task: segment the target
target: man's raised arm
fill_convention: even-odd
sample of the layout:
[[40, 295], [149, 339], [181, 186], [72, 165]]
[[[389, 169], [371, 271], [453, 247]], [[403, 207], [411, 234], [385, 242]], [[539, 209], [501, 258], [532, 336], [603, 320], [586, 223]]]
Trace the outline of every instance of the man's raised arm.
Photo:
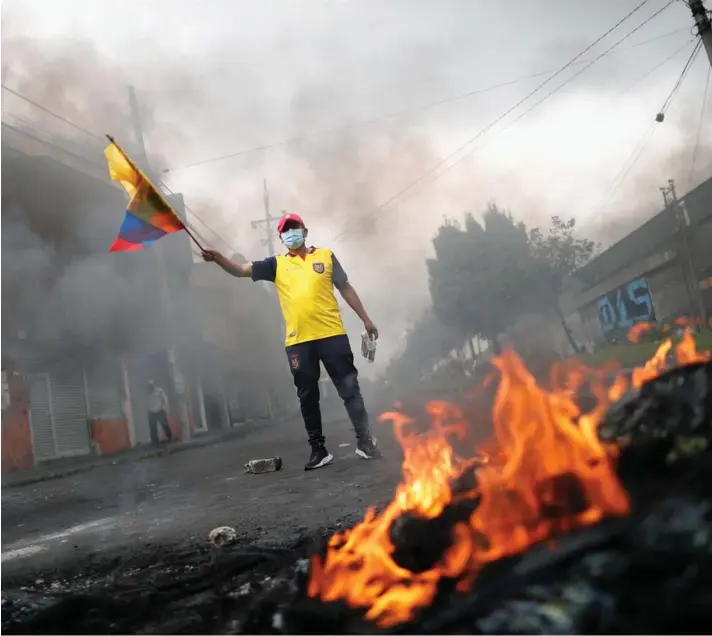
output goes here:
[[250, 262], [243, 264], [235, 263], [216, 250], [205, 250], [202, 254], [203, 260], [207, 262], [214, 262], [226, 272], [236, 277], [243, 278], [248, 278], [252, 277], [252, 263]]
[[216, 250], [205, 250], [202, 255], [203, 259], [207, 262], [214, 262], [225, 271], [233, 276], [240, 278], [251, 278], [255, 281], [265, 281], [274, 282], [276, 274], [276, 259], [272, 257], [264, 260], [244, 263], [237, 263], [229, 259]]

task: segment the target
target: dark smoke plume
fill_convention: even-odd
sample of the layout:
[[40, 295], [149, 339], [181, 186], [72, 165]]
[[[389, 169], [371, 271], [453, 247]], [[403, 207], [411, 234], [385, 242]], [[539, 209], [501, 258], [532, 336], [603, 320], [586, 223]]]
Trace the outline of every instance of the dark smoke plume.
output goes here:
[[[556, 66], [591, 41], [592, 31], [605, 30], [624, 10], [606, 10], [561, 9], [556, 22], [551, 13], [523, 2], [521, 16], [537, 28], [523, 34], [519, 47], [503, 47], [510, 26], [497, 11], [463, 2], [457, 4], [408, 3], [407, 11], [386, 6], [365, 16], [355, 3], [285, 12], [284, 23], [265, 34], [263, 48], [241, 38], [216, 37], [199, 53], [189, 55], [167, 39], [126, 53], [119, 66], [77, 39], [35, 40], [20, 35], [30, 24], [5, 20], [3, 27], [4, 82], [97, 134], [110, 131], [135, 150], [126, 92], [129, 82], [137, 88], [149, 154], [156, 169], [177, 168], [164, 177], [172, 188], [186, 193], [187, 201], [220, 236], [195, 223], [211, 246], [259, 259], [266, 251], [249, 222], [262, 215], [262, 178], [268, 178], [273, 213], [292, 208], [305, 216], [314, 242], [335, 249], [383, 334], [381, 360], [398, 347], [399, 336], [429, 302], [425, 266], [431, 239], [444, 217], [485, 210], [488, 201], [495, 201], [532, 226], [543, 224], [553, 213], [566, 218], [590, 207], [602, 187], [599, 174], [577, 172], [574, 180], [536, 156], [557, 133], [538, 113], [577, 107], [576, 99], [611, 98], [628, 78], [621, 62], [631, 60], [630, 79], [648, 69], [651, 60], [678, 42], [674, 39], [624, 53], [587, 73], [511, 131], [512, 140], [545, 123], [541, 137], [511, 152], [500, 148], [500, 136], [429, 186], [428, 179], [385, 208], [378, 207], [433, 167], [439, 160], [520, 98], [542, 78], [434, 108], [314, 135], [303, 140], [184, 170], [178, 168], [200, 160], [346, 125]], [[580, 219], [593, 238], [609, 242], [620, 236], [629, 218], [634, 226], [659, 209], [657, 183], [686, 172], [692, 141], [699, 110], [696, 104], [686, 116], [689, 126], [672, 113], [672, 125], [686, 129], [674, 175], [659, 152], [644, 155], [615, 202], [605, 209], [605, 228]], [[15, 115], [34, 118], [82, 156], [99, 157], [102, 144], [5, 96]], [[706, 133], [698, 155], [696, 179], [704, 178], [709, 137]], [[355, 332], [361, 328], [347, 309], [347, 322]], [[661, 93], [669, 90], [674, 68], [662, 83]], [[587, 121], [579, 121], [575, 132], [586, 133]], [[689, 24], [689, 15], [665, 27]], [[608, 116], [613, 118], [619, 104], [612, 104]], [[649, 182], [637, 182], [640, 175], [650, 175]]]

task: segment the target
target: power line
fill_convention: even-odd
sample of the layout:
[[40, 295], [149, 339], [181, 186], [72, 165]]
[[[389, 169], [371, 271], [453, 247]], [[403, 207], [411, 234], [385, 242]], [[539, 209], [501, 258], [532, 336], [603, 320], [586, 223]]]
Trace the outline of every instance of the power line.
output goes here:
[[[2, 84], [2, 88], [51, 116], [104, 143], [104, 138], [69, 120], [22, 94]], [[86, 164], [95, 168], [102, 168], [102, 165], [68, 150], [57, 143], [44, 139], [32, 134], [27, 130], [21, 130], [3, 121], [2, 125], [17, 132], [72, 156]], [[233, 253], [238, 251], [218, 233], [209, 226], [206, 221], [184, 202], [184, 208], [208, 230], [214, 236]], [[24, 127], [37, 132], [42, 132], [51, 137], [56, 137], [53, 134], [38, 128], [35, 124], [24, 123]], [[163, 188], [170, 194], [175, 194], [166, 184], [158, 180], [156, 185]], [[204, 241], [204, 235], [198, 231], [184, 219], [185, 223]], [[8, 115], [19, 121], [23, 121], [18, 116]]]
[[[559, 72], [555, 69], [551, 69], [534, 73], [514, 79], [469, 91], [465, 93], [393, 112], [354, 122], [344, 124], [287, 138], [276, 142], [262, 144], [222, 155], [170, 168], [163, 169], [163, 173], [168, 173], [222, 161], [256, 152], [268, 150], [303, 141], [316, 137], [371, 124], [456, 102], [464, 99], [521, 83], [528, 80], [537, 78]], [[686, 27], [635, 43], [628, 48], [632, 49], [686, 31], [691, 31]], [[585, 59], [573, 62], [570, 66], [586, 63]]]
[[[446, 157], [430, 170], [374, 210], [374, 214], [429, 176], [450, 159], [479, 138], [554, 79], [574, 64], [584, 62], [578, 60], [593, 48], [619, 26], [649, 2], [649, 0], [644, 0], [606, 32], [585, 49], [560, 68], [512, 107], [487, 126], [462, 146]], [[607, 55], [622, 42], [635, 33], [670, 5], [675, 0], [671, 1], [589, 63], [580, 71], [570, 78], [560, 86], [552, 91], [517, 118], [512, 124], [518, 121], [602, 58]], [[76, 124], [4, 85], [1, 86], [8, 91], [32, 104], [43, 111], [97, 139], [102, 139], [101, 137]], [[186, 206], [186, 210], [198, 219], [212, 233], [227, 245], [230, 249], [234, 249], [216, 232], [211, 229], [199, 215]], [[433, 104], [393, 114], [383, 116], [377, 119], [383, 119], [419, 109], [453, 100], [442, 100]], [[657, 40], [677, 32], [676, 31], [632, 45], [638, 46], [649, 41]], [[538, 73], [525, 78], [504, 83], [497, 86], [503, 86], [544, 74]], [[462, 157], [439, 174], [434, 176], [433, 181], [466, 157]], [[454, 99], [460, 99], [473, 94], [487, 90], [491, 90], [496, 87], [490, 87], [490, 89], [482, 89]], [[244, 154], [258, 149], [251, 149], [237, 154]], [[290, 142], [288, 140], [279, 144], [273, 144], [269, 147]], [[170, 192], [165, 184], [160, 184]], [[343, 233], [337, 236], [335, 240], [341, 237]], [[77, 154], [73, 156], [81, 159]], [[323, 133], [314, 133], [310, 136]]]
[[96, 139], [98, 139], [103, 142], [104, 138], [69, 120], [15, 90], [4, 84], [0, 84], [3, 89], [36, 107], [40, 110], [73, 127]]
[[[23, 127], [19, 128], [3, 121], [2, 126], [73, 157], [86, 165], [99, 170], [103, 170], [104, 165], [71, 151], [57, 142], [55, 135], [15, 115], [3, 113], [3, 115], [11, 117], [21, 123]], [[99, 140], [104, 141], [101, 137], [97, 136], [78, 125], [60, 116], [43, 106], [26, 98], [21, 94], [11, 91], [43, 111], [86, 133]], [[237, 251], [221, 235], [214, 230], [196, 213], [185, 204], [185, 209], [194, 217], [211, 233], [228, 248], [233, 252]], [[165, 189], [171, 194], [176, 194], [164, 183], [157, 181], [156, 185]], [[42, 138], [30, 131], [44, 134], [55, 139], [55, 142]], [[184, 220], [191, 230], [195, 231], [202, 240], [205, 236], [195, 230], [193, 226]]]
[[[526, 116], [573, 81], [601, 59], [607, 55], [620, 44], [671, 5], [676, 0], [671, 0], [670, 2], [635, 28], [623, 36], [595, 58], [589, 62], [580, 70], [568, 78], [560, 85], [553, 89], [507, 124], [504, 128], [500, 129], [499, 134], [507, 130], [520, 121]], [[435, 180], [444, 174], [465, 159], [471, 156], [478, 148], [474, 148], [469, 152], [460, 158], [437, 175], [435, 175]], [[489, 138], [485, 143], [485, 145], [493, 139]]]
[[[671, 2], [647, 20], [625, 35], [597, 57], [589, 62], [586, 66], [576, 73], [568, 78], [565, 82], [545, 95], [542, 99], [535, 103], [500, 130], [500, 134], [513, 126], [540, 105], [574, 80], [599, 60], [606, 56], [609, 52], [635, 32], [655, 17], [672, 3]], [[688, 46], [693, 41], [689, 41], [644, 75], [626, 89], [614, 99], [618, 98], [633, 88], [660, 67]], [[435, 180], [464, 160], [472, 155], [479, 148], [475, 148], [447, 167], [441, 173], [435, 175], [431, 181]], [[493, 138], [489, 138], [481, 148], [487, 145]]]
[[698, 152], [700, 143], [702, 127], [706, 106], [711, 72], [712, 74], [712, 67], [708, 67], [707, 71], [702, 103], [697, 129], [695, 145], [693, 151], [688, 178], [688, 188], [692, 188], [692, 181]]
[[[2, 114], [11, 118], [22, 124], [22, 128], [16, 128], [4, 123], [3, 124], [19, 133], [66, 154], [70, 155], [86, 164], [103, 172], [105, 171], [105, 164], [98, 162], [83, 155], [77, 154], [62, 144], [70, 140], [63, 139], [54, 133], [38, 126], [37, 123], [10, 113], [4, 112]], [[40, 105], [35, 104], [45, 112], [59, 118], [78, 129], [83, 130], [79, 126], [68, 120], [64, 120], [53, 112]], [[42, 139], [32, 132], [45, 135], [50, 139]]]
[[[605, 103], [602, 106], [595, 114], [599, 114], [610, 107], [625, 95], [652, 75], [659, 69], [673, 59], [697, 40], [688, 40], [682, 47], [677, 48], [654, 66]], [[514, 165], [501, 176], [494, 184], [495, 188], [503, 181], [510, 177], [513, 171], [520, 166]]]
[[[444, 158], [429, 170], [400, 190], [374, 209], [366, 218], [370, 218], [427, 178], [433, 175], [429, 182], [434, 181], [471, 154], [464, 155], [452, 164], [439, 173], [435, 174], [438, 169], [490, 130], [555, 78], [569, 68], [577, 60], [583, 56], [646, 4], [649, 0], [644, 0], [630, 12], [591, 44], [564, 65], [555, 73], [507, 110], [496, 118], [463, 144]], [[546, 95], [514, 120], [505, 130], [531, 112], [573, 80], [584, 72], [622, 42], [642, 28], [675, 2], [675, 0], [669, 0], [664, 6], [622, 37], [602, 53], [591, 61], [582, 69]], [[347, 233], [347, 229], [334, 237], [331, 241], [336, 241]]]
[[[425, 104], [363, 120], [289, 138], [281, 141], [249, 148], [233, 153], [173, 168], [164, 169], [164, 173], [190, 168], [239, 156], [282, 146], [350, 128], [370, 124], [461, 100], [474, 96], [510, 86], [532, 79], [560, 72], [553, 70], [542, 71], [464, 93], [450, 98], [446, 98]], [[92, 138], [104, 142], [104, 137], [88, 130], [31, 99], [6, 85], [2, 84], [2, 88], [46, 113], [86, 134]], [[643, 40], [628, 47], [632, 49], [689, 30], [685, 27]], [[570, 66], [587, 63], [585, 60], [576, 60]], [[609, 50], [607, 54], [613, 52]]]
[[[85, 150], [82, 146], [74, 143], [69, 139], [65, 138], [38, 125], [35, 121], [4, 111], [1, 114], [6, 117], [10, 117], [23, 127], [17, 131], [30, 136], [24, 131], [32, 131], [46, 136], [46, 139], [40, 140], [45, 144], [55, 148], [67, 154], [72, 152]], [[80, 157], [88, 165], [100, 165], [83, 155]], [[69, 142], [72, 151], [66, 145]]]
[[595, 210], [594, 214], [599, 213], [612, 194], [617, 191], [627, 178], [631, 170], [635, 166], [653, 135], [656, 128], [656, 122], [652, 120], [641, 139], [631, 152], [604, 195]]
[[95, 168], [98, 166], [86, 158], [71, 151], [57, 144], [33, 134], [24, 128], [19, 128], [6, 122], [2, 122], [1, 125], [19, 134], [24, 135], [40, 143], [47, 145], [71, 156], [76, 159], [86, 164]]
[[636, 80], [615, 97], [614, 99], [617, 99], [623, 96], [653, 74], [659, 69], [673, 59], [696, 40], [692, 39], [676, 49], [660, 62]]
[[[317, 136], [357, 126], [365, 125], [427, 109], [465, 99], [472, 96], [488, 92], [554, 73], [556, 69], [538, 72], [496, 84], [474, 90], [452, 97], [443, 99], [375, 117], [289, 138], [281, 141], [249, 148], [233, 153], [193, 163], [178, 167], [165, 169], [164, 172], [170, 172], [263, 150], [269, 149], [308, 139]], [[1, 88], [60, 121], [103, 143], [105, 139], [104, 135], [97, 134], [62, 116], [5, 84], [1, 84]], [[690, 30], [685, 27], [634, 43], [627, 48], [632, 49]], [[586, 60], [580, 60], [573, 64], [583, 64]]]
[[[1, 111], [2, 117], [12, 119], [15, 126], [21, 126], [16, 131], [24, 134], [23, 130], [30, 130], [36, 133], [40, 133], [48, 138], [50, 140], [48, 141], [43, 140], [43, 143], [52, 144], [59, 149], [58, 143], [60, 143], [58, 136], [38, 126], [33, 122], [27, 119], [3, 110]], [[66, 153], [66, 149], [62, 147], [62, 151]]]
[[659, 112], [664, 115], [681, 86], [702, 46], [702, 40], [698, 40], [679, 77], [669, 95], [663, 104]]
[[668, 109], [682, 82], [688, 73], [692, 63], [699, 52], [701, 48], [701, 41], [698, 40], [695, 45], [691, 54], [684, 66], [680, 75], [670, 94], [659, 111], [659, 115], [651, 122], [642, 138], [630, 154], [613, 180], [607, 191], [595, 209], [594, 214], [599, 213], [612, 194], [617, 191], [627, 178], [631, 171], [642, 155], [653, 134], [657, 123], [661, 123], [665, 117], [661, 118], [661, 113], [664, 117], [664, 112]]
[[[210, 227], [207, 223], [184, 202], [184, 206], [187, 212], [188, 212], [202, 223], [203, 226], [234, 254], [238, 251], [217, 232]], [[163, 182], [159, 180], [157, 184], [168, 192], [168, 194], [175, 195], [171, 188]], [[191, 226], [191, 230], [195, 231], [204, 242], [204, 235], [197, 231]]]

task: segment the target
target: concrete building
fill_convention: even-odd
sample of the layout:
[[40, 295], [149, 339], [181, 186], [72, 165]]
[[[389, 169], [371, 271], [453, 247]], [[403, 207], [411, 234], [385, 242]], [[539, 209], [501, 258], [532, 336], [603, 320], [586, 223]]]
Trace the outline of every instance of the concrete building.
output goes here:
[[[216, 399], [226, 385], [231, 388], [226, 393], [225, 416], [231, 424], [248, 419], [267, 418], [287, 409], [294, 403], [292, 381], [286, 361], [283, 344], [284, 327], [276, 297], [271, 287], [233, 278], [212, 263], [196, 263], [192, 268], [190, 282], [202, 338], [201, 352], [196, 352], [196, 359], [200, 360], [202, 380], [207, 409], [217, 413], [218, 408], [207, 404]], [[245, 262], [243, 255], [235, 254], [231, 258], [237, 262]]]
[[[167, 392], [170, 406], [169, 423], [176, 438], [229, 427], [242, 417], [239, 404], [254, 404], [251, 394], [286, 370], [283, 351], [256, 359], [248, 344], [260, 348], [267, 321], [278, 319], [278, 311], [264, 312], [265, 300], [249, 282], [241, 289], [214, 266], [192, 263], [187, 234], [180, 232], [162, 239], [160, 246], [165, 262], [167, 296], [162, 294], [156, 247], [135, 253], [106, 253], [116, 235], [127, 202], [124, 193], [108, 180], [102, 154], [96, 153], [97, 166], [80, 169], [77, 157], [65, 161], [57, 147], [43, 149], [39, 141], [26, 144], [17, 130], [14, 137], [2, 139], [2, 288], [3, 300], [2, 325], [2, 472], [26, 469], [54, 459], [93, 454], [109, 454], [150, 442], [147, 412], [147, 380], [151, 378]], [[282, 329], [277, 323], [269, 336], [279, 351]], [[201, 284], [203, 273], [219, 279], [218, 288]], [[221, 320], [224, 328], [219, 334], [210, 321]], [[179, 195], [172, 203], [179, 213], [183, 201]], [[283, 384], [291, 391], [289, 378]]]
[[680, 215], [676, 213], [675, 204], [668, 206], [636, 230], [603, 252], [576, 273], [570, 289], [562, 296], [561, 302], [576, 337], [590, 347], [613, 341], [622, 341], [628, 329], [635, 321], [645, 320], [662, 324], [678, 316], [699, 317], [709, 323], [712, 312], [712, 179], [709, 179], [679, 199]]
[[[560, 301], [568, 326], [577, 342], [585, 346], [589, 351], [612, 342], [625, 342], [628, 330], [635, 321], [642, 320], [664, 324], [679, 316], [703, 318], [712, 330], [712, 179], [709, 179], [679, 199], [679, 214], [674, 205], [668, 206], [634, 231], [600, 254], [570, 278]], [[574, 353], [555, 311], [521, 316], [507, 334], [516, 350], [522, 354], [543, 357], [547, 351], [559, 357], [566, 357]], [[683, 232], [678, 231], [682, 221]]]

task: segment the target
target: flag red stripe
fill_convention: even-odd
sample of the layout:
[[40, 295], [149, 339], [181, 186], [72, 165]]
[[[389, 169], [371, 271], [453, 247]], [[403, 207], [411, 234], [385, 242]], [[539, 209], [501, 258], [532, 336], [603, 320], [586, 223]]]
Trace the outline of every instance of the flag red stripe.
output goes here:
[[144, 248], [144, 244], [132, 243], [127, 241], [120, 237], [119, 236], [111, 247], [110, 246], [109, 252], [124, 251], [136, 251], [140, 250]]

